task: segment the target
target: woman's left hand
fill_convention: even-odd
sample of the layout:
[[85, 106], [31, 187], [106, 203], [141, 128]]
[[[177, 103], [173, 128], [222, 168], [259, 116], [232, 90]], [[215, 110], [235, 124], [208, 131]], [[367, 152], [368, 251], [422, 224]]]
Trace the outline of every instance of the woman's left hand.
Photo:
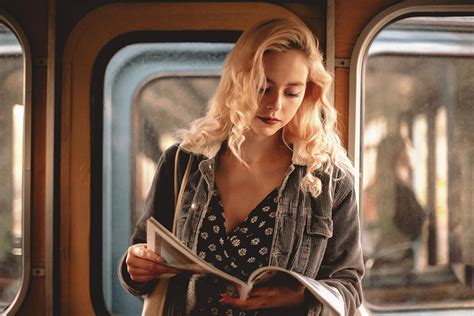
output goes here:
[[295, 306], [301, 304], [304, 300], [304, 286], [301, 286], [295, 289], [286, 287], [265, 287], [253, 289], [247, 300], [236, 298], [227, 293], [221, 294], [220, 303], [234, 306], [243, 310], [248, 310], [285, 307]]

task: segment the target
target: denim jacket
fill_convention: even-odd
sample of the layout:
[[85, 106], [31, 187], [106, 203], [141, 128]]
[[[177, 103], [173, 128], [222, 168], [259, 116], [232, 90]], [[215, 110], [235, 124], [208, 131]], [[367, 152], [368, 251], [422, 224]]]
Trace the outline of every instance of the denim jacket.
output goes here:
[[[299, 185], [306, 172], [302, 151], [294, 147], [292, 163], [289, 167], [278, 193], [278, 205], [272, 245], [270, 253], [269, 265], [282, 267], [296, 272], [307, 278], [319, 280], [344, 306], [344, 314], [353, 316], [362, 299], [361, 279], [363, 272], [363, 263], [360, 236], [359, 218], [353, 181], [350, 175], [342, 176], [341, 170], [335, 167], [332, 179], [326, 174], [316, 174], [322, 181], [322, 193], [316, 198], [301, 190]], [[183, 148], [179, 151], [178, 172], [180, 182], [191, 153], [195, 156], [182, 200], [182, 206], [177, 221], [177, 237], [196, 253], [199, 231], [214, 189], [214, 175], [217, 154], [222, 144], [214, 144], [202, 151], [192, 148]], [[132, 243], [146, 242], [146, 219], [152, 215], [171, 230], [174, 214], [174, 164], [178, 145], [174, 145], [164, 153], [159, 162], [152, 186], [148, 194], [144, 211], [132, 236]], [[167, 315], [185, 315], [193, 301], [193, 282], [176, 276], [170, 283], [165, 308]], [[151, 292], [157, 281], [148, 283], [144, 285], [133, 282], [127, 272], [124, 255], [119, 265], [119, 277], [124, 288], [134, 295], [143, 295]], [[330, 315], [329, 311], [311, 297], [308, 300], [305, 315]], [[287, 313], [282, 311], [269, 310], [261, 315], [281, 315]]]

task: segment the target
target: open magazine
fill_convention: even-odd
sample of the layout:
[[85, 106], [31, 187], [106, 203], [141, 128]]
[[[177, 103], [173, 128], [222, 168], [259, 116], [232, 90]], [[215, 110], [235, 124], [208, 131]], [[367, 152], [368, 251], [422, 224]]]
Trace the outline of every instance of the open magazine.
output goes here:
[[175, 236], [155, 219], [151, 216], [147, 221], [147, 248], [158, 254], [166, 261], [168, 266], [193, 273], [202, 274], [210, 274], [228, 281], [235, 286], [239, 293], [240, 299], [246, 299], [254, 286], [259, 286], [281, 284], [287, 284], [284, 282], [299, 282], [305, 286], [309, 292], [313, 294], [324, 306], [329, 308], [338, 315], [344, 315], [344, 303], [342, 297], [337, 290], [318, 281], [279, 267], [271, 266], [262, 267], [252, 272], [246, 282], [232, 276], [208, 263], [195, 254], [188, 248]]

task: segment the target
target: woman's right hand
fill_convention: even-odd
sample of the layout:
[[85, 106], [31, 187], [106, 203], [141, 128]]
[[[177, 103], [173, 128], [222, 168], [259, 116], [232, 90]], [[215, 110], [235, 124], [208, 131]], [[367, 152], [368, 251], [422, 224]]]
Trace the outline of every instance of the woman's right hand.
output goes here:
[[178, 274], [179, 270], [167, 266], [165, 260], [154, 252], [148, 249], [145, 243], [133, 244], [128, 248], [126, 262], [128, 272], [132, 280], [136, 282], [146, 282], [162, 276], [164, 274]]

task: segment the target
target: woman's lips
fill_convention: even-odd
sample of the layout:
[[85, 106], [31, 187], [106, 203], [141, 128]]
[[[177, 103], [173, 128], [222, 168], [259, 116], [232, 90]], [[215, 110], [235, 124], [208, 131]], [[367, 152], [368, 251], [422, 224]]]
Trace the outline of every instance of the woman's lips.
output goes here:
[[264, 123], [268, 125], [274, 125], [280, 122], [280, 120], [273, 117], [265, 117], [257, 116], [257, 118], [258, 118]]

